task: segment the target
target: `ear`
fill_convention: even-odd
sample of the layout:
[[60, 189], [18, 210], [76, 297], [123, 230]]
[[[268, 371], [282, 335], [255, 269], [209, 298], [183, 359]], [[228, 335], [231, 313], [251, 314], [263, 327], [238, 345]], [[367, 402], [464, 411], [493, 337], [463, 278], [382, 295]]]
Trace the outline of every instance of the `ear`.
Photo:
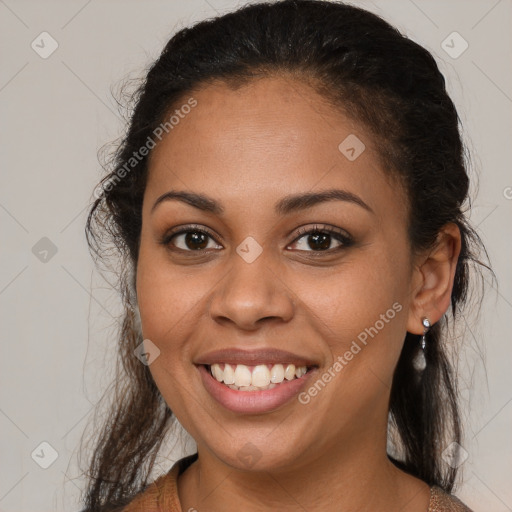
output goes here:
[[425, 253], [416, 256], [412, 279], [411, 299], [407, 327], [407, 331], [413, 334], [423, 334], [422, 318], [427, 317], [432, 325], [438, 321], [448, 309], [450, 305], [456, 267], [461, 248], [461, 235], [458, 226], [454, 223], [448, 223], [439, 231], [435, 245]]

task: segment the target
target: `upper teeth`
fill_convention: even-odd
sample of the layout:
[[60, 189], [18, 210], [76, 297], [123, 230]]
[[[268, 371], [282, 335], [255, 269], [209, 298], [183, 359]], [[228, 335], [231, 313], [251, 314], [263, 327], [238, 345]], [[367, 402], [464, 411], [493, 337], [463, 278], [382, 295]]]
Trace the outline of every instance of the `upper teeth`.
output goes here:
[[276, 384], [283, 382], [284, 379], [289, 380], [300, 377], [307, 372], [307, 366], [295, 367], [294, 363], [285, 366], [281, 364], [275, 364], [269, 368], [270, 365], [259, 365], [251, 367], [241, 364], [236, 365], [224, 364], [222, 369], [217, 363], [211, 365], [211, 372], [217, 381], [222, 382], [228, 385], [234, 385], [239, 387], [254, 386], [260, 388], [264, 388], [270, 385], [271, 383]]

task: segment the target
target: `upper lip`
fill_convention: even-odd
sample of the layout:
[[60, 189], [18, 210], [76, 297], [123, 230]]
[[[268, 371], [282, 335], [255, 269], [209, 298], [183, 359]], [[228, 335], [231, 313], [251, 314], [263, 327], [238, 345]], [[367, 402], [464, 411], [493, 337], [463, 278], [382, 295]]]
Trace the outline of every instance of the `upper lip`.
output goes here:
[[309, 358], [300, 356], [283, 350], [267, 348], [249, 350], [245, 349], [227, 348], [213, 351], [198, 357], [194, 362], [197, 365], [211, 365], [216, 363], [239, 364], [244, 364], [248, 366], [262, 364], [273, 364], [284, 363], [293, 364], [296, 366], [318, 366], [315, 362]]

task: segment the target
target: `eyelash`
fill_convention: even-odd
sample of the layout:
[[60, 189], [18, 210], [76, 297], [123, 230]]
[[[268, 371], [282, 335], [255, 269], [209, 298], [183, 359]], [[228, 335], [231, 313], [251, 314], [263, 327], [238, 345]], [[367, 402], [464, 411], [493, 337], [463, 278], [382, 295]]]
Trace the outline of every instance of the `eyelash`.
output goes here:
[[[315, 234], [326, 234], [331, 236], [341, 243], [342, 245], [336, 248], [318, 251], [313, 250], [309, 251], [303, 251], [299, 250], [299, 252], [305, 252], [312, 253], [316, 255], [331, 254], [352, 245], [353, 241], [352, 237], [344, 231], [327, 225], [322, 226], [314, 225], [314, 228], [301, 228], [297, 231], [297, 235], [291, 244], [293, 244], [306, 235]], [[216, 243], [215, 236], [208, 230], [196, 225], [190, 225], [183, 228], [166, 233], [161, 240], [160, 243], [165, 246], [170, 250], [185, 253], [198, 253], [205, 252], [205, 249], [196, 251], [192, 250], [187, 250], [179, 248], [171, 248], [171, 240], [176, 236], [189, 233], [201, 233], [206, 235], [213, 239]]]

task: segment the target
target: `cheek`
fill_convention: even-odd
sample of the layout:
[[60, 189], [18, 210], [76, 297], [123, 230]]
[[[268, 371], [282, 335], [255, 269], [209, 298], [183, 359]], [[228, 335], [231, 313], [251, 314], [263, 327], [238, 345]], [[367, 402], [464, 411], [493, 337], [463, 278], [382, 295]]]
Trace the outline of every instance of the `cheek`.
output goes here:
[[316, 329], [327, 344], [331, 355], [318, 378], [327, 378], [331, 383], [325, 387], [314, 383], [307, 391], [312, 397], [318, 393], [316, 389], [322, 389], [320, 400], [312, 399], [311, 405], [316, 414], [323, 415], [327, 404], [336, 404], [335, 408], [327, 407], [335, 419], [334, 423], [341, 425], [349, 421], [358, 425], [371, 424], [374, 419], [372, 415], [385, 409], [393, 378], [394, 370], [400, 354], [406, 329], [406, 306], [407, 287], [406, 262], [390, 258], [377, 257], [369, 252], [365, 258], [358, 258], [318, 284], [314, 294], [303, 291], [307, 308], [311, 310], [309, 318], [314, 319]]
[[205, 287], [198, 285], [198, 278], [180, 271], [176, 271], [162, 255], [163, 251], [150, 248], [141, 243], [137, 272], [137, 297], [141, 316], [143, 337], [152, 341], [160, 351], [159, 355], [149, 367], [153, 380], [168, 405], [175, 415], [181, 419], [189, 432], [196, 434], [194, 425], [189, 423], [190, 398], [195, 396], [196, 392], [190, 387], [190, 373], [193, 369], [187, 341], [197, 324], [197, 315], [204, 299]]
[[208, 287], [198, 273], [181, 269], [177, 270], [166, 260], [164, 251], [149, 249], [142, 242], [137, 269], [137, 297], [141, 316], [143, 336], [153, 341], [160, 349], [168, 354], [162, 353], [165, 359], [170, 358], [175, 359], [184, 353], [175, 349], [185, 342], [191, 325], [205, 299], [205, 295]]
[[333, 361], [351, 351], [347, 356], [350, 360], [350, 367], [366, 366], [383, 375], [389, 375], [396, 362], [400, 352], [406, 328], [407, 294], [407, 261], [403, 258], [395, 257], [391, 251], [387, 258], [384, 251], [379, 251], [375, 248], [340, 266], [328, 276], [324, 274], [314, 279], [302, 279], [295, 282], [295, 289], [300, 289], [299, 293], [308, 309], [312, 313], [310, 317], [322, 339], [328, 343]]
[[406, 283], [402, 265], [393, 261], [383, 262], [381, 257], [376, 259], [369, 255], [341, 266], [330, 275], [320, 280], [315, 280], [316, 288], [309, 282], [307, 295], [312, 306], [316, 308], [319, 314], [331, 323], [338, 324], [341, 332], [350, 326], [359, 326], [364, 329], [369, 322], [373, 323], [396, 301], [402, 298], [406, 289]]

